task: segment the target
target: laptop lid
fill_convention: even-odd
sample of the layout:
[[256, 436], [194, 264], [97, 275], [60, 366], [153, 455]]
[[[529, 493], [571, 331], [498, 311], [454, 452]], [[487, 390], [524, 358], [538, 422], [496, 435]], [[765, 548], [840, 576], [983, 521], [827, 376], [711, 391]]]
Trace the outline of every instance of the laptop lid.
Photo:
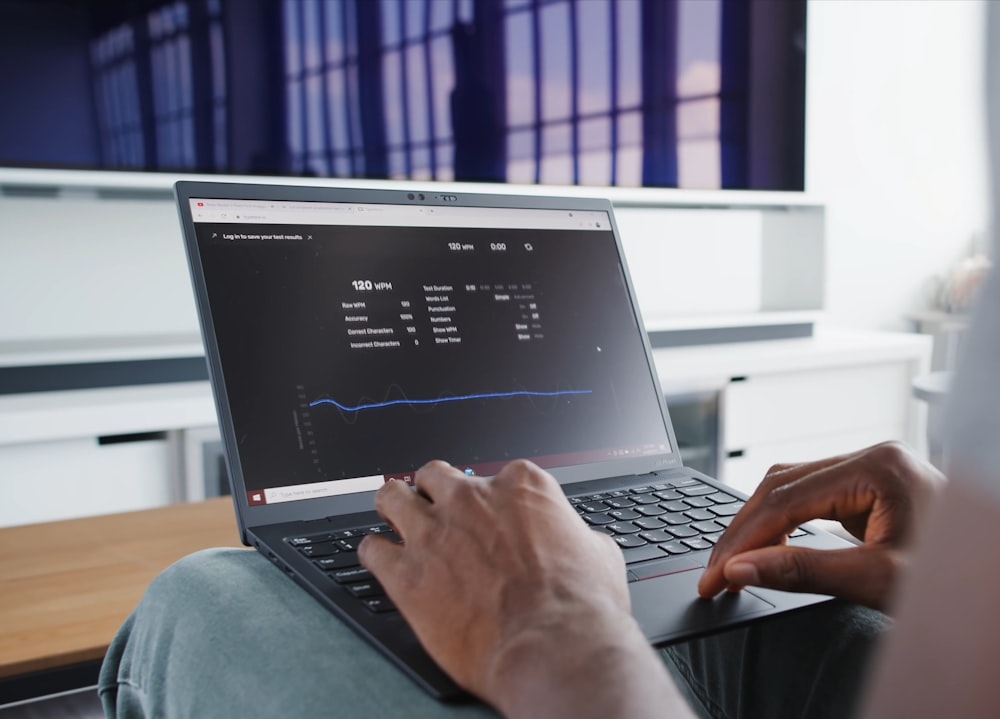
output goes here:
[[176, 192], [241, 530], [260, 525], [371, 510], [373, 493], [390, 477], [409, 478], [426, 460], [443, 459], [474, 474], [490, 475], [511, 458], [530, 458], [564, 483], [680, 467], [680, 458], [625, 263], [610, 202], [596, 199], [214, 183], [178, 182]]

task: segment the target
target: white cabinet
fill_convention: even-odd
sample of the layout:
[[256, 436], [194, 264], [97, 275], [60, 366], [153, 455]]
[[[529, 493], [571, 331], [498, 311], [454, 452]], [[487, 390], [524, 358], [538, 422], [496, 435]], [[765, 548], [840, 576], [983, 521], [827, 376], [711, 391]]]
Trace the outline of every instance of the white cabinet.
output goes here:
[[730, 450], [723, 462], [720, 479], [748, 494], [752, 494], [770, 467], [776, 464], [809, 461], [857, 450], [890, 439], [905, 441], [905, 438], [883, 428], [875, 428], [864, 431], [761, 444], [738, 450]]
[[176, 429], [216, 424], [216, 416], [208, 382], [194, 382], [100, 389], [19, 394], [0, 397], [0, 526], [6, 526], [157, 507], [177, 500], [182, 496], [183, 462]]
[[929, 367], [931, 344], [925, 337], [907, 334], [826, 332], [812, 338], [657, 350], [654, 354], [666, 395], [693, 383], [715, 383], [719, 390], [720, 460], [719, 478], [750, 494], [773, 464], [813, 460], [853, 450], [886, 440], [899, 440], [925, 452], [924, 432], [925, 410], [911, 395], [911, 381]]
[[886, 440], [912, 441], [909, 432], [911, 407], [910, 386], [912, 371], [910, 362], [896, 361], [856, 366], [826, 368], [774, 374], [757, 374], [731, 382], [725, 389], [722, 414], [724, 454], [722, 474], [724, 481], [751, 492], [772, 464], [806, 461], [852, 450]]
[[97, 438], [71, 439], [0, 446], [0, 527], [164, 506], [171, 501], [171, 452], [166, 436], [160, 435], [104, 444]]
[[837, 367], [770, 374], [756, 374], [730, 383], [725, 390], [724, 419], [726, 450], [735, 450], [781, 441], [792, 441], [850, 433], [869, 428], [885, 429], [900, 439], [905, 438], [908, 416], [910, 369], [904, 361], [848, 367]]

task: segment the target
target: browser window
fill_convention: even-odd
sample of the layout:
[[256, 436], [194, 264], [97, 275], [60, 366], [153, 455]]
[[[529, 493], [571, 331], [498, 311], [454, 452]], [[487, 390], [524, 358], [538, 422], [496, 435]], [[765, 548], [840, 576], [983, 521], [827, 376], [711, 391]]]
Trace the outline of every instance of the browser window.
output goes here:
[[255, 505], [374, 490], [390, 478], [411, 479], [416, 469], [431, 458], [442, 458], [472, 474], [491, 475], [513, 458], [526, 457], [548, 468], [671, 452], [651, 378], [607, 213], [524, 209], [191, 199], [202, 264], [207, 275], [226, 280], [209, 282], [209, 300], [250, 503]]

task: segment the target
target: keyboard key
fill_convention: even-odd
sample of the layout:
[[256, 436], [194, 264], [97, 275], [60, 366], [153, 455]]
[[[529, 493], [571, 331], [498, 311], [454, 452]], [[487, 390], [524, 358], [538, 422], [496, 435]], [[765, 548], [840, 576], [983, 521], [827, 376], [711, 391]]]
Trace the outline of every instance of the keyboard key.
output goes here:
[[690, 547], [694, 550], [702, 550], [709, 549], [713, 546], [712, 543], [707, 541], [701, 537], [682, 539], [682, 543]]
[[630, 493], [622, 490], [616, 490], [607, 493], [609, 497], [613, 498], [626, 496]]
[[660, 501], [654, 494], [640, 494], [638, 495], [634, 495], [630, 498], [637, 504], [642, 505], [650, 505], [655, 504]]
[[649, 493], [653, 491], [652, 487], [646, 486], [643, 486], [630, 489], [633, 494], [640, 494]]
[[672, 513], [661, 517], [660, 518], [668, 524], [673, 525], [681, 525], [691, 523], [691, 518], [682, 513]]
[[293, 537], [286, 540], [291, 544], [297, 547], [329, 541], [334, 538], [332, 534], [328, 533], [305, 536]]
[[689, 526], [683, 526], [668, 527], [667, 531], [677, 538], [685, 538], [697, 536], [699, 532]]
[[643, 538], [648, 542], [655, 544], [659, 544], [672, 541], [676, 538], [663, 529], [659, 529], [657, 530], [651, 530], [640, 532], [639, 536]]
[[621, 522], [619, 523], [613, 523], [605, 525], [616, 534], [630, 534], [639, 532], [641, 529], [630, 522]]
[[683, 554], [691, 551], [690, 547], [683, 544], [679, 541], [672, 541], [659, 545], [661, 549], [671, 554]]
[[707, 496], [707, 498], [713, 500], [714, 503], [719, 504], [729, 504], [738, 501], [736, 497], [722, 492], [718, 492]]
[[648, 518], [635, 519], [634, 524], [646, 530], [652, 530], [661, 528], [665, 526], [664, 522], [654, 517], [646, 517]]
[[651, 544], [647, 544], [641, 547], [622, 550], [624, 557], [627, 564], [661, 558], [666, 556], [664, 551], [660, 550], [657, 546]]
[[615, 542], [622, 548], [635, 548], [644, 546], [647, 544], [645, 540], [635, 534], [629, 534], [625, 535], [619, 535], [614, 537]]
[[719, 516], [733, 516], [739, 512], [743, 506], [743, 502], [729, 504], [718, 506], [720, 505], [715, 505], [709, 510]]
[[362, 530], [364, 534], [369, 534], [388, 533], [390, 530], [387, 524], [381, 524], [372, 525]]
[[712, 506], [715, 502], [705, 497], [692, 497], [684, 500], [689, 506], [697, 508], [703, 508]]
[[668, 490], [655, 492], [654, 495], [665, 501], [673, 501], [678, 500], [684, 497], [677, 490], [673, 489]]
[[602, 513], [592, 513], [583, 515], [584, 520], [589, 524], [594, 525], [600, 525], [609, 524], [615, 521], [613, 518], [606, 514]]
[[587, 497], [588, 501], [600, 501], [605, 499], [609, 496], [606, 494], [597, 493], [599, 494], [594, 494]]
[[610, 498], [604, 501], [610, 507], [616, 509], [623, 509], [636, 506], [636, 503], [626, 496], [621, 498]]
[[581, 497], [570, 497], [568, 499], [571, 505], [575, 506], [583, 503], [587, 500]]
[[386, 597], [375, 597], [363, 599], [363, 602], [367, 609], [374, 613], [383, 613], [397, 610], [392, 601]]
[[716, 522], [712, 521], [701, 521], [690, 524], [690, 526], [703, 534], [709, 534], [722, 532], [725, 528]]
[[678, 492], [686, 496], [691, 497], [711, 494], [715, 492], [715, 488], [708, 485], [697, 485], [699, 486], [679, 487]]
[[381, 585], [375, 580], [368, 581], [346, 585], [346, 589], [354, 596], [359, 598], [379, 596], [384, 596], [385, 593]]
[[620, 521], [632, 520], [640, 518], [642, 515], [631, 509], [613, 509], [606, 511], [608, 515]]
[[344, 530], [339, 530], [333, 533], [334, 538], [348, 538], [358, 536], [362, 533], [361, 530], [353, 529], [348, 529]]
[[596, 502], [598, 503], [588, 502], [578, 505], [578, 510], [583, 510], [584, 513], [595, 513], [607, 511], [607, 506], [602, 502]]
[[329, 575], [334, 581], [341, 584], [361, 581], [365, 581], [373, 579], [373, 575], [365, 567], [352, 567], [354, 568], [342, 569], [331, 572]]
[[651, 485], [654, 492], [659, 491], [665, 491], [671, 488], [671, 485], [664, 483], [655, 484]]
[[318, 558], [336, 554], [340, 552], [341, 548], [333, 541], [317, 544], [304, 546], [298, 549], [305, 556], [311, 558]]
[[661, 503], [660, 506], [668, 511], [674, 513], [683, 512], [691, 507], [684, 502], [679, 500], [677, 501], [669, 501]]
[[337, 544], [345, 551], [356, 551], [361, 542], [365, 538], [363, 536], [362, 536], [338, 540]]
[[674, 486], [679, 488], [684, 487], [698, 485], [705, 486], [702, 482], [694, 478], [690, 478], [673, 482]]
[[718, 517], [714, 520], [725, 527], [729, 527], [733, 520], [733, 516], [726, 516], [724, 517]]
[[654, 504], [654, 505], [637, 506], [636, 511], [645, 516], [660, 516], [668, 511]]
[[692, 509], [685, 512], [684, 514], [692, 520], [697, 521], [704, 521], [714, 519], [716, 515], [713, 514], [710, 510], [702, 509]]
[[314, 560], [316, 565], [325, 570], [330, 570], [350, 567], [359, 566], [359, 562], [356, 553], [350, 552], [342, 552], [336, 555]]

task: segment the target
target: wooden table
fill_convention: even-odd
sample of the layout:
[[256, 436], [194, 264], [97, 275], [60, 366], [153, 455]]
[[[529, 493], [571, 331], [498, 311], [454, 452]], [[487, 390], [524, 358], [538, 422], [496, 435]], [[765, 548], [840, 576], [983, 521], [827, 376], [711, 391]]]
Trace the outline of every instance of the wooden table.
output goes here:
[[0, 704], [96, 683], [97, 669], [114, 634], [137, 604], [149, 583], [171, 563], [197, 550], [217, 546], [240, 546], [231, 498], [225, 497], [198, 503], [184, 504], [149, 510], [0, 529]]

